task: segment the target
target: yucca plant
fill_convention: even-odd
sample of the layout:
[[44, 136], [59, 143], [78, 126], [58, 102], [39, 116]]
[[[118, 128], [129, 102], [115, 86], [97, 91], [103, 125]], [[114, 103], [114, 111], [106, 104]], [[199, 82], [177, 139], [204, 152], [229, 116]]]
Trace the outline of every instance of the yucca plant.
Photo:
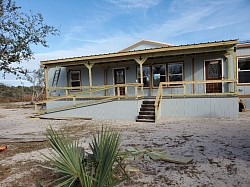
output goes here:
[[[119, 150], [120, 136], [118, 133], [114, 132], [109, 129], [105, 128], [105, 130], [102, 126], [102, 130], [95, 136], [94, 136], [90, 146], [92, 153], [90, 156], [95, 166], [95, 179], [93, 182], [93, 186], [96, 187], [114, 186], [120, 183], [126, 179], [127, 177], [126, 173], [122, 168], [120, 160], [118, 159], [119, 155]], [[120, 170], [123, 174], [121, 178], [117, 179], [115, 176]]]
[[[54, 181], [57, 187], [65, 186], [100, 187], [109, 187], [119, 184], [127, 178], [127, 174], [121, 166], [121, 163], [118, 158], [119, 154], [119, 149], [120, 137], [118, 133], [116, 133], [109, 129], [102, 127], [101, 131], [94, 136], [90, 146], [92, 153], [88, 153], [83, 149], [79, 147], [79, 143], [75, 140], [71, 140], [63, 135], [56, 132], [51, 128], [48, 131], [47, 135], [49, 142], [53, 149], [51, 157], [46, 157], [51, 161], [52, 167], [50, 168], [61, 176], [55, 181]], [[119, 171], [120, 177], [115, 177]]]
[[46, 132], [48, 132], [47, 137], [51, 146], [54, 151], [51, 152], [51, 157], [46, 157], [50, 160], [53, 167], [48, 169], [51, 169], [60, 175], [61, 177], [55, 181], [56, 187], [67, 186], [71, 187], [75, 186], [90, 187], [92, 186], [92, 177], [91, 172], [87, 171], [82, 162], [83, 158], [84, 158], [86, 153], [82, 150], [80, 151], [77, 141], [69, 139], [70, 138], [65, 137], [62, 133], [60, 134], [56, 132], [51, 128]]

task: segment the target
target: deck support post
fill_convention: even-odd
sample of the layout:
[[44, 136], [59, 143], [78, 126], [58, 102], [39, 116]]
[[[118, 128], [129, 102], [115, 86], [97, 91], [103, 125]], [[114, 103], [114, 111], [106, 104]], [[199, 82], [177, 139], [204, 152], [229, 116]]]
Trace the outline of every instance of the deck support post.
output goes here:
[[117, 86], [117, 92], [118, 100], [120, 100], [120, 88], [121, 87]]
[[95, 64], [85, 63], [83, 64], [88, 68], [89, 74], [89, 83], [90, 91], [89, 89], [90, 93], [90, 96], [92, 96], [92, 68], [94, 65]]
[[35, 106], [35, 113], [38, 114], [38, 107], [36, 103]]
[[140, 66], [140, 78], [142, 86], [141, 87], [141, 92], [144, 96], [143, 89], [143, 66], [142, 66], [147, 59], [147, 57], [143, 58], [142, 59], [140, 55], [140, 58], [136, 58], [134, 59]]
[[137, 100], [138, 98], [138, 86], [136, 84], [135, 89], [135, 96]]
[[74, 95], [73, 100], [73, 106], [76, 107], [76, 99]]

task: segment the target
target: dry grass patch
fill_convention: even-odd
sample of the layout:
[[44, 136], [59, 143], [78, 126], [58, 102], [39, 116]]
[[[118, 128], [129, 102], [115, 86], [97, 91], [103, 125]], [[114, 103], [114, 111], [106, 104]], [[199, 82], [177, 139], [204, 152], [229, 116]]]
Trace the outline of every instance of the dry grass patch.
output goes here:
[[30, 142], [26, 143], [1, 143], [4, 144], [7, 146], [7, 150], [2, 152], [1, 152], [0, 156], [0, 160], [2, 160], [8, 157], [11, 157], [17, 154], [21, 153], [25, 153], [29, 152], [43, 149], [47, 147], [49, 147], [48, 146], [47, 142]]

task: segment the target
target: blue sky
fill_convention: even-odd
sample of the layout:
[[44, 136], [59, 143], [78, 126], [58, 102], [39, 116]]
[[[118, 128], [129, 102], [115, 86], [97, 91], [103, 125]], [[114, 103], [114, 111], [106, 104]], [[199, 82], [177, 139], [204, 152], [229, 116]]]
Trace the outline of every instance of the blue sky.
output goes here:
[[[168, 43], [178, 45], [233, 39], [250, 40], [250, 0], [70, 0], [16, 0], [17, 5], [21, 6], [23, 12], [42, 13], [45, 23], [57, 27], [61, 32], [60, 36], [52, 36], [47, 38], [49, 48], [44, 48], [40, 46], [31, 46], [35, 54], [35, 59], [24, 63], [24, 66], [30, 69], [38, 68], [41, 60], [45, 60], [95, 54], [114, 52], [118, 51], [143, 39]], [[15, 76], [8, 76], [4, 79], [0, 76], [0, 82], [11, 85], [15, 85], [20, 84], [20, 81], [15, 80]]]

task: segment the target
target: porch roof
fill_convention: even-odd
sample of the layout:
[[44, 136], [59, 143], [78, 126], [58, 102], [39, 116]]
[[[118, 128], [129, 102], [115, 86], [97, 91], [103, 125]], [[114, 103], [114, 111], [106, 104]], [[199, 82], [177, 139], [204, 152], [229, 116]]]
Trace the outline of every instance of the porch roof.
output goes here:
[[212, 52], [227, 51], [238, 43], [238, 39], [232, 39], [232, 40], [209, 42], [205, 43], [191, 44], [175, 46], [165, 46], [167, 47], [148, 49], [131, 51], [123, 52], [125, 51], [120, 52], [104, 54], [93, 55], [68, 58], [51, 60], [41, 61], [41, 65], [46, 66], [68, 66], [85, 64], [106, 63], [117, 61], [128, 60], [132, 60], [137, 58], [142, 59], [152, 57], [168, 56], [177, 55], [195, 54]]

